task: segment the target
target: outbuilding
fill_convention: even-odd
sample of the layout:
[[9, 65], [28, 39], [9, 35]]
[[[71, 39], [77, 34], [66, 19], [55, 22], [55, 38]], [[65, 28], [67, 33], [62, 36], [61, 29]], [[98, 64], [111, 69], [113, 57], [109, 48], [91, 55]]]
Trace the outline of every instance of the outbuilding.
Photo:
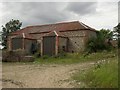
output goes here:
[[[67, 52], [72, 52], [70, 53], [79, 52], [83, 52], [85, 50], [87, 42], [90, 38], [95, 37], [96, 37], [96, 33], [97, 31], [89, 26], [81, 22], [77, 21], [72, 21], [74, 22], [65, 22], [53, 24], [40, 25], [30, 26], [24, 28], [20, 30], [14, 32], [9, 35], [8, 40], [8, 50], [13, 50], [22, 49], [26, 51], [28, 53], [30, 53], [32, 47], [36, 45], [37, 47], [37, 51], [40, 52], [41, 56], [44, 55], [58, 55], [58, 53]], [[34, 49], [33, 50], [34, 52]]]

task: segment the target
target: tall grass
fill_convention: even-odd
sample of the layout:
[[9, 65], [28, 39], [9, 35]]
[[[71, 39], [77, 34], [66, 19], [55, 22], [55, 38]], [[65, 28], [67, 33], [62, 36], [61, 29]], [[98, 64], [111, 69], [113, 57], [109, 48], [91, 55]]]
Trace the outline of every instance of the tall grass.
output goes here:
[[85, 57], [84, 58], [84, 53], [67, 53], [63, 55], [60, 55], [56, 57], [54, 56], [52, 57], [48, 56], [44, 56], [40, 58], [36, 58], [35, 62], [33, 63], [44, 64], [71, 64], [83, 62], [92, 61], [97, 61], [103, 59], [105, 59], [117, 56], [116, 50], [110, 52], [106, 51], [100, 52], [90, 54]]
[[95, 87], [100, 88], [117, 88], [118, 86], [118, 62], [116, 57], [111, 58], [107, 59], [105, 62], [98, 64], [101, 66], [97, 67], [96, 66], [96, 65], [92, 68], [85, 72], [80, 72], [75, 74], [72, 78], [78, 82], [83, 82], [85, 83], [87, 87], [91, 87], [91, 88]]

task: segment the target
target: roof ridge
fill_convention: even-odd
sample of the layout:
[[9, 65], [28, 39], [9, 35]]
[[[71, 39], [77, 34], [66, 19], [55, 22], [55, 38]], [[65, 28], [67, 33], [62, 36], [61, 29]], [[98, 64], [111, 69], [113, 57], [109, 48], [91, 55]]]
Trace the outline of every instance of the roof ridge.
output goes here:
[[73, 23], [77, 22], [75, 23], [79, 23], [79, 21], [70, 21], [72, 22], [67, 21], [65, 22], [60, 22], [56, 23], [46, 24], [37, 25], [33, 25], [25, 27], [26, 28], [33, 27], [46, 26], [59, 24], [64, 24]]
[[82, 24], [83, 25], [87, 27], [89, 29], [94, 29], [95, 31], [95, 29], [81, 22]]

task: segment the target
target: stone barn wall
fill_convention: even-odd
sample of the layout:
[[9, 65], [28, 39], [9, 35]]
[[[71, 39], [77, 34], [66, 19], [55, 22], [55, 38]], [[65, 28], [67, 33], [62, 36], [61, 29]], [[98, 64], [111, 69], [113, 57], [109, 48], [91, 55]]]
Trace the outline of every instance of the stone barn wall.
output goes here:
[[86, 34], [88, 38], [95, 37], [96, 37], [96, 33], [97, 32], [88, 30], [84, 32], [88, 33]]
[[11, 43], [12, 50], [23, 49], [23, 44], [22, 46], [23, 39], [21, 38], [12, 38], [11, 41], [12, 45]]
[[25, 44], [24, 49], [25, 47], [25, 51], [27, 54], [31, 54], [31, 50], [32, 44], [34, 44], [36, 48], [37, 41], [35, 40], [29, 39], [25, 39], [25, 43], [23, 44]]
[[84, 43], [85, 34], [87, 34], [82, 30], [80, 31], [72, 31], [60, 32], [63, 34], [67, 36], [68, 38], [68, 52], [79, 52], [84, 51], [84, 47], [85, 49], [84, 45], [85, 41]]
[[86, 35], [85, 40], [84, 38], [85, 45], [85, 47], [87, 43], [90, 38], [95, 37], [96, 37], [96, 32], [94, 31], [87, 30], [85, 31]]
[[59, 37], [59, 38], [58, 42], [59, 40], [58, 50], [59, 54], [61, 52], [67, 52], [68, 48], [67, 46], [68, 40], [68, 38], [63, 37]]

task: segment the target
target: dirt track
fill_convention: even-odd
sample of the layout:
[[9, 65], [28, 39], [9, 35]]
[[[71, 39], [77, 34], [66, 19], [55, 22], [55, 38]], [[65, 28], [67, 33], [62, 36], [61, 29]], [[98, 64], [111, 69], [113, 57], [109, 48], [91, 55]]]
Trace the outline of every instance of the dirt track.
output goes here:
[[3, 88], [70, 88], [75, 87], [76, 82], [71, 79], [71, 75], [78, 71], [87, 69], [88, 68], [91, 66], [93, 66], [94, 63], [90, 62], [86, 63], [82, 63], [69, 65], [46, 65], [30, 64], [22, 64], [8, 63], [4, 63], [2, 67], [2, 84]]

